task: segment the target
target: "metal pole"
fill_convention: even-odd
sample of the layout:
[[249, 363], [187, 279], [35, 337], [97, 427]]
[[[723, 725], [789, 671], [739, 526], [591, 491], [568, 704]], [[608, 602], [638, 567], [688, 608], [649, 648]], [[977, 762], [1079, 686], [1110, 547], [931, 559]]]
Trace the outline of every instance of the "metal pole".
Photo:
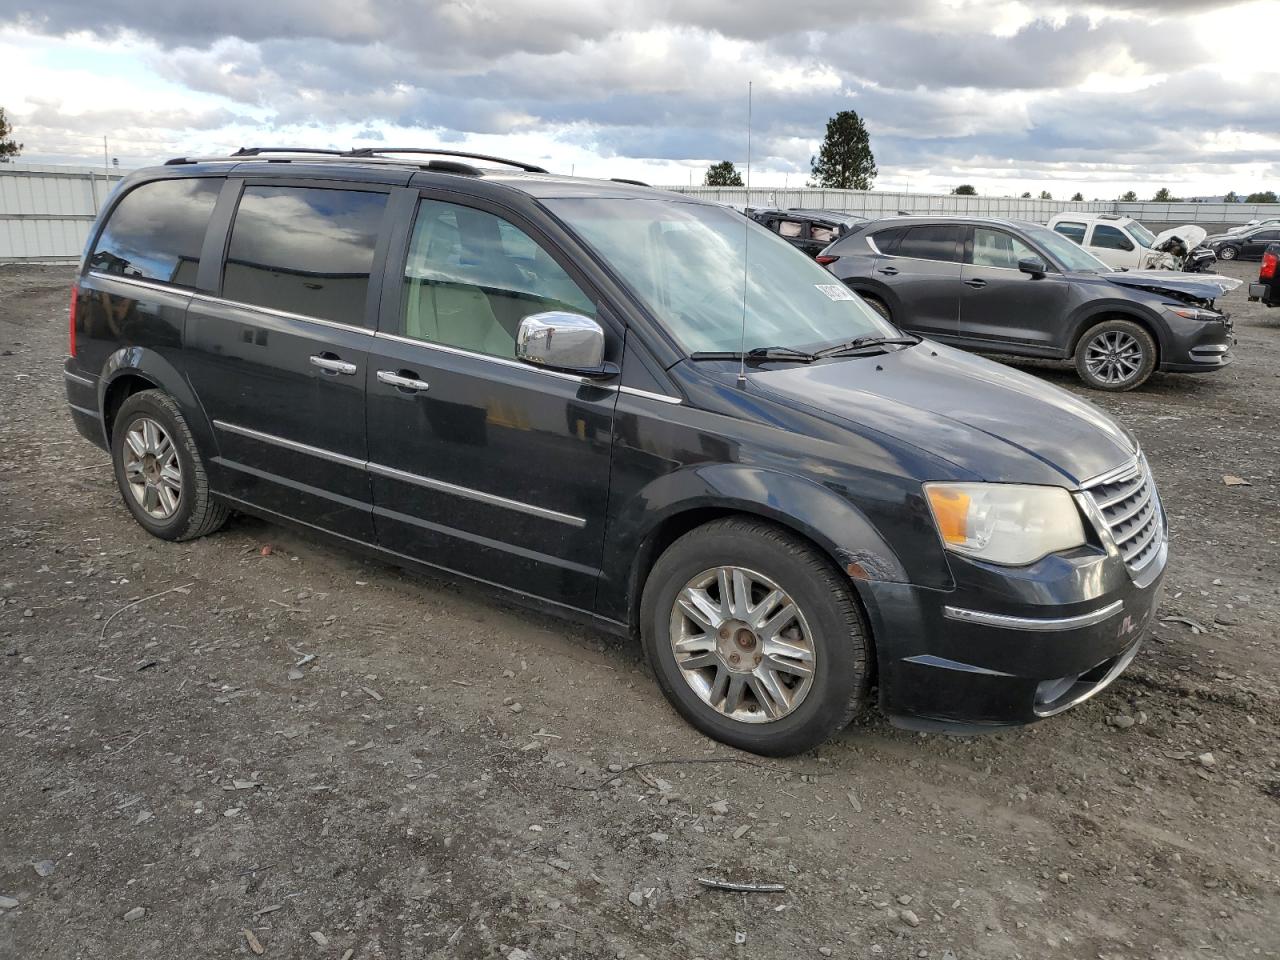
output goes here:
[[110, 166], [108, 156], [108, 143], [107, 136], [103, 135], [104, 161], [104, 169], [105, 173], [109, 178], [110, 170]]

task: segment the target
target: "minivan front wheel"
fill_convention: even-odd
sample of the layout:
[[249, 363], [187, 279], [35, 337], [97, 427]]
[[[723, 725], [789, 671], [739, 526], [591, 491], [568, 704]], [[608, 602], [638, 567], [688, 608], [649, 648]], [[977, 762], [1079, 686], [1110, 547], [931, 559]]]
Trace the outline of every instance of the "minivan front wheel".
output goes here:
[[641, 610], [641, 631], [646, 654], [665, 695], [686, 719], [712, 738], [755, 753], [777, 756], [794, 754], [818, 745], [850, 721], [867, 699], [870, 675], [869, 637], [850, 587], [821, 553], [772, 524], [738, 518], [712, 522], [681, 537], [660, 557], [645, 585]]
[[203, 461], [182, 412], [172, 397], [159, 389], [140, 391], [128, 397], [117, 412], [112, 429], [112, 456], [116, 479], [126, 506], [140, 525], [154, 536], [172, 541], [190, 540], [213, 532], [224, 524], [229, 514], [228, 508], [211, 497]]
[[1136, 388], [1147, 380], [1156, 367], [1157, 349], [1154, 339], [1142, 326], [1127, 320], [1111, 320], [1099, 324], [1085, 332], [1078, 343], [1075, 356], [1075, 365], [1080, 378], [1091, 388], [1113, 392], [1122, 392]]

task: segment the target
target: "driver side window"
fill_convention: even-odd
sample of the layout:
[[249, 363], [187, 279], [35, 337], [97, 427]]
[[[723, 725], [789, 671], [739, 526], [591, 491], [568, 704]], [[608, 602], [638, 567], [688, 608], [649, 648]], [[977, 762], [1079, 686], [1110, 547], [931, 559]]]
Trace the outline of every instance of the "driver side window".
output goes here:
[[1134, 250], [1134, 245], [1126, 235], [1117, 228], [1101, 224], [1095, 224], [1091, 241], [1091, 245], [1101, 248], [1129, 251]]
[[558, 309], [595, 318], [596, 310], [592, 301], [538, 243], [520, 228], [488, 212], [447, 202], [423, 199], [419, 206], [412, 233], [402, 289], [403, 336], [500, 358], [515, 359], [515, 338], [521, 320], [529, 315]]
[[1016, 270], [1020, 259], [1040, 256], [1016, 237], [1002, 231], [976, 226], [974, 233], [974, 241], [972, 263], [977, 266], [995, 267]]

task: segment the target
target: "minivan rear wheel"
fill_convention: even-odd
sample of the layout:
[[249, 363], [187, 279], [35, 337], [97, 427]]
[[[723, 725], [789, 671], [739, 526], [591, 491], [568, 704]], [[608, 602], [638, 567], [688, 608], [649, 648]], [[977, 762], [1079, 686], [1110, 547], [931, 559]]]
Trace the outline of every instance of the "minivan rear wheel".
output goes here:
[[189, 540], [214, 532], [224, 524], [230, 513], [228, 508], [211, 497], [204, 464], [188, 426], [176, 402], [163, 391], [152, 389], [132, 394], [120, 407], [112, 427], [112, 456], [116, 478], [125, 504], [139, 524], [154, 536], [171, 541]]
[[1075, 364], [1078, 374], [1085, 384], [1095, 389], [1113, 392], [1121, 392], [1133, 389], [1146, 382], [1156, 367], [1157, 349], [1154, 339], [1143, 327], [1131, 321], [1116, 319], [1101, 323], [1086, 331], [1078, 342], [1075, 357]]
[[821, 553], [777, 526], [744, 517], [711, 522], [681, 537], [662, 554], [646, 582], [641, 605], [641, 632], [646, 655], [668, 700], [689, 722], [712, 738], [758, 754], [783, 757], [812, 748], [849, 723], [867, 700], [870, 677], [869, 636], [850, 586]]

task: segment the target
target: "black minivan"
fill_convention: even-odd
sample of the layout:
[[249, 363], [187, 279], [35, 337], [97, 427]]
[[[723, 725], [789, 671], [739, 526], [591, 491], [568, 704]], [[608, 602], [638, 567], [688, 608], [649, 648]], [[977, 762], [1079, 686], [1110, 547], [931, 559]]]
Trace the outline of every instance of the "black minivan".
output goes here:
[[531, 165], [432, 150], [316, 152], [249, 149], [227, 159], [177, 159], [123, 180], [92, 231], [72, 295], [66, 390], [78, 431], [110, 452], [125, 506], [154, 536], [177, 541], [213, 533], [234, 509], [298, 527], [406, 566], [424, 566], [620, 634], [638, 635], [663, 690], [679, 712], [708, 735], [749, 750], [780, 756], [812, 747], [848, 722], [872, 696], [895, 724], [924, 729], [983, 731], [1054, 715], [1100, 691], [1130, 663], [1155, 609], [1167, 556], [1166, 518], [1135, 438], [1090, 404], [1014, 370], [899, 331], [788, 242], [721, 206], [639, 186], [550, 175]]

